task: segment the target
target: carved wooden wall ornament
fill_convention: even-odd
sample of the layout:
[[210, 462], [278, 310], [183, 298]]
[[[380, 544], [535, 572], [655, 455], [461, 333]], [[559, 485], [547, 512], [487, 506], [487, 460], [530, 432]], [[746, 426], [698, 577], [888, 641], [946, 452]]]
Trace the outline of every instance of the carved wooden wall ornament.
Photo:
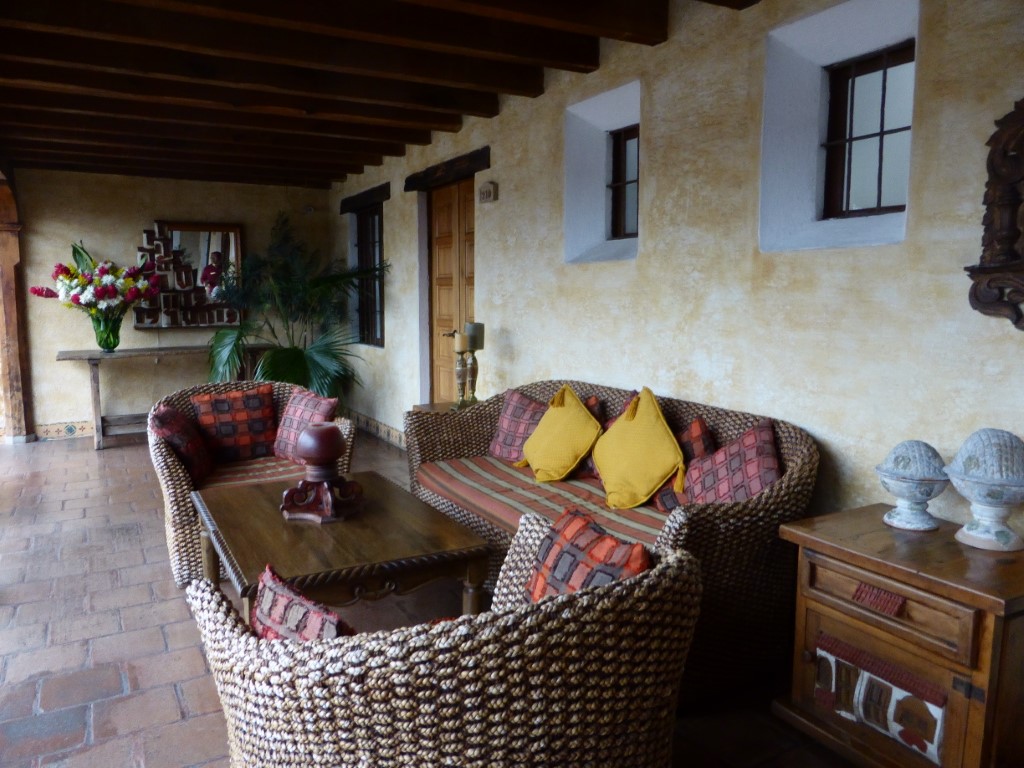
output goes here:
[[1023, 222], [1022, 199], [1024, 195], [1024, 98], [1016, 103], [1013, 111], [996, 121], [997, 129], [986, 143], [990, 148], [987, 163], [988, 179], [984, 197], [985, 213], [983, 219], [982, 253], [980, 263], [965, 268], [972, 282], [969, 294], [970, 306], [984, 314], [1007, 318], [1017, 329], [1024, 330], [1024, 244], [1021, 237]]

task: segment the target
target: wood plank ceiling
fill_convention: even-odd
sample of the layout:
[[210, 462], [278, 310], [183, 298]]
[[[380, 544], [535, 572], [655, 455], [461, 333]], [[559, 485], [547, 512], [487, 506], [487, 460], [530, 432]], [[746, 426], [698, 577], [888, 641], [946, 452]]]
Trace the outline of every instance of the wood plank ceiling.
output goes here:
[[[503, 95], [534, 97], [543, 93], [545, 68], [585, 73], [598, 69], [601, 37], [653, 46], [668, 39], [668, 0], [99, 0], [6, 0], [0, 3], [0, 170], [16, 174], [18, 167], [325, 188], [332, 182], [404, 153], [408, 145], [429, 145], [433, 132], [458, 132], [466, 116], [497, 116]], [[741, 10], [759, 0], [706, 0], [713, 4]]]

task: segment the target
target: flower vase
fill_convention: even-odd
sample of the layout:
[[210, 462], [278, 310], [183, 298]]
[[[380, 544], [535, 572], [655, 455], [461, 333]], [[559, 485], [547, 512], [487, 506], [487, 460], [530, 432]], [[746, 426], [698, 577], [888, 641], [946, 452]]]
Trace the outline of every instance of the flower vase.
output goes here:
[[90, 315], [92, 322], [95, 334], [97, 344], [103, 352], [113, 352], [119, 344], [120, 340], [120, 330], [124, 315], [109, 317], [101, 315]]

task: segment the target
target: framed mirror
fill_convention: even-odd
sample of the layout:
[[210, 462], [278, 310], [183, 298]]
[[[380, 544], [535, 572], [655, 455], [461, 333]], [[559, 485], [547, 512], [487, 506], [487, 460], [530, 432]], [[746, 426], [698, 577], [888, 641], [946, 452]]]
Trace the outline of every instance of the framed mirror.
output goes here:
[[236, 325], [240, 322], [239, 312], [220, 301], [221, 282], [225, 274], [240, 271], [243, 250], [241, 225], [236, 223], [184, 222], [157, 220], [153, 230], [143, 230], [143, 243], [138, 250], [138, 265], [145, 266], [147, 276], [157, 275], [160, 285], [160, 293], [154, 301], [141, 304], [134, 309], [134, 327], [139, 330], [174, 328], [212, 328]]

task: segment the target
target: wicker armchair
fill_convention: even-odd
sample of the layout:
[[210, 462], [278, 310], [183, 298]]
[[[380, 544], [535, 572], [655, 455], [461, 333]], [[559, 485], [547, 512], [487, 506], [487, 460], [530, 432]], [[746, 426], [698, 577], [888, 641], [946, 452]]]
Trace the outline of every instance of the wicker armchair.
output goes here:
[[[164, 501], [166, 538], [174, 580], [178, 587], [185, 587], [191, 580], [203, 577], [200, 537], [201, 524], [190, 495], [195, 487], [185, 467], [168, 443], [147, 428], [150, 455], [161, 489]], [[194, 395], [204, 393], [218, 393], [257, 386], [268, 382], [238, 381], [198, 385], [180, 390], [158, 400], [150, 411], [150, 415], [163, 404], [171, 405], [185, 415], [194, 419], [196, 414], [190, 398]], [[349, 471], [355, 434], [354, 424], [347, 418], [337, 418], [337, 422], [345, 438], [348, 448], [339, 461], [339, 472], [345, 473]], [[297, 385], [272, 381], [275, 410], [280, 415]]]
[[207, 580], [195, 581], [187, 590], [227, 721], [231, 765], [235, 768], [304, 768], [315, 765], [383, 768], [449, 766], [465, 768], [616, 766], [669, 768], [678, 686], [698, 613], [700, 591], [698, 563], [687, 553], [660, 551], [655, 568], [629, 580], [529, 604], [523, 589], [549, 521], [530, 514], [524, 516], [502, 569], [491, 611], [450, 621], [304, 644], [256, 639], [220, 590]]
[[[724, 504], [685, 504], [667, 519], [657, 544], [693, 553], [701, 564], [703, 594], [700, 620], [691, 650], [682, 694], [686, 709], [704, 709], [711, 705], [732, 704], [740, 697], [759, 700], [779, 692], [787, 680], [791, 656], [796, 562], [795, 548], [778, 538], [778, 525], [805, 516], [817, 476], [819, 455], [814, 439], [799, 426], [774, 419], [776, 445], [783, 477], [751, 500]], [[487, 522], [449, 500], [428, 491], [417, 482], [417, 471], [422, 463], [486, 455], [502, 409], [503, 397], [498, 395], [458, 412], [409, 412], [404, 414], [411, 487], [413, 494], [465, 524], [486, 539], [500, 558], [512, 534]], [[704, 418], [721, 446], [737, 438], [762, 416], [674, 398], [657, 397], [663, 413], [673, 432], [687, 426], [697, 415]], [[538, 401], [546, 402], [567, 382], [582, 397], [597, 395], [605, 404], [607, 413], [619, 413], [632, 392], [578, 381], [553, 380], [530, 383], [515, 389]]]

